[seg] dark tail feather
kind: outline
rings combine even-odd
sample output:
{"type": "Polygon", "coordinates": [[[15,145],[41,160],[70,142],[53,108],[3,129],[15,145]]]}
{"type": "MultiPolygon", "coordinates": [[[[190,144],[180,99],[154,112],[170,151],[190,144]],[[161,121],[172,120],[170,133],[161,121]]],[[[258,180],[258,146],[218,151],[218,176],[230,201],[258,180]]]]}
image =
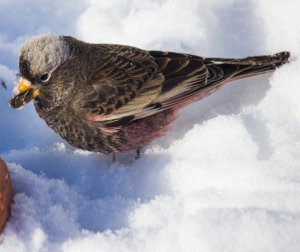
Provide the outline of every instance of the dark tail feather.
{"type": "Polygon", "coordinates": [[[204,59],[208,67],[211,75],[209,79],[211,81],[215,81],[218,76],[223,75],[222,81],[230,80],[230,81],[244,78],[264,74],[273,71],[277,68],[288,62],[290,56],[290,52],[281,52],[276,54],[268,56],[256,56],[239,59],[231,59],[211,58],[204,59]]]}

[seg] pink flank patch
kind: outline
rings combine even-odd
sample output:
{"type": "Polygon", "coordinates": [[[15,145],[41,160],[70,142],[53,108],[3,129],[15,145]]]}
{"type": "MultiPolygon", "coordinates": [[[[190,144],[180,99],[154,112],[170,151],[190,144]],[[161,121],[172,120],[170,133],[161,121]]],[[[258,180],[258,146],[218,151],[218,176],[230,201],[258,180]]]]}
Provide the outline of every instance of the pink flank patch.
{"type": "Polygon", "coordinates": [[[111,115],[90,115],[86,116],[86,118],[88,121],[97,122],[106,121],[110,119],[111,115]]]}

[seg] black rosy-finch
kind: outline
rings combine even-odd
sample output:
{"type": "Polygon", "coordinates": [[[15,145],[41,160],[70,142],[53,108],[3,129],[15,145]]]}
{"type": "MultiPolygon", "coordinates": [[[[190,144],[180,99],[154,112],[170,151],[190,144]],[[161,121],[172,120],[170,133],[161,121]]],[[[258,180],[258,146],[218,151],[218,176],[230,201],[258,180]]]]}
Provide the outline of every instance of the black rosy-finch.
{"type": "Polygon", "coordinates": [[[262,74],[272,71],[288,61],[289,52],[282,52],[268,56],[257,56],[238,59],[226,58],[206,58],[188,54],[159,51],[148,51],[129,46],[110,44],[92,44],[83,42],[69,36],[41,35],[31,38],[22,45],[19,54],[19,69],[21,78],[16,92],[10,102],[12,107],[18,108],[33,100],[35,108],[40,117],[57,133],[71,145],[84,150],[109,154],[137,149],[148,144],[154,139],[166,133],[178,115],[181,108],[191,103],[201,99],[217,90],[227,82],[262,74]]]}

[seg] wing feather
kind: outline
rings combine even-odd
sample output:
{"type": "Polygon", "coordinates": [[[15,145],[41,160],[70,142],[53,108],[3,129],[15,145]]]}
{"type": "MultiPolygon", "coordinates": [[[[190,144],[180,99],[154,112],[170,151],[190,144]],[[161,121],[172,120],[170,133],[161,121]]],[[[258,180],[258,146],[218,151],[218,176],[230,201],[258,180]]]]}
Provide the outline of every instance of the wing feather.
{"type": "Polygon", "coordinates": [[[276,66],[281,64],[281,53],[272,57],[265,56],[251,57],[240,59],[204,58],[192,55],[177,53],[157,51],[145,51],[130,47],[106,45],[107,51],[107,63],[102,66],[100,71],[92,84],[94,90],[86,96],[91,99],[84,105],[91,108],[87,118],[89,120],[99,124],[100,127],[118,127],[155,114],[202,98],[212,93],[218,89],[229,80],[233,80],[273,70],[276,66]]]}

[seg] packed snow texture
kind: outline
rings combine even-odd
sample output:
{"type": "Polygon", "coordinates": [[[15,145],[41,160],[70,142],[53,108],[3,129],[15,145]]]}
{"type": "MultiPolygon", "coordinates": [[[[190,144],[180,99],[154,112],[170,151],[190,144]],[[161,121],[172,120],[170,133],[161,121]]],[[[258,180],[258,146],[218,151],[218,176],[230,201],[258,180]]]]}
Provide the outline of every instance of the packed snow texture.
{"type": "Polygon", "coordinates": [[[192,0],[172,0],[36,1],[0,0],[0,78],[9,86],[7,91],[0,85],[0,107],[1,111],[0,130],[0,155],[7,161],[13,178],[15,193],[11,219],[0,237],[0,251],[118,251],[189,251],[299,251],[300,245],[300,36],[300,2],[296,0],[226,0],[222,1],[192,0]],[[109,156],[75,150],[54,134],[36,114],[31,103],[21,110],[14,110],[7,105],[16,81],[18,49],[23,41],[30,36],[46,32],[72,35],[84,41],[129,44],[147,49],[178,51],[216,57],[241,57],[258,54],[270,54],[288,49],[292,55],[290,63],[277,70],[274,74],[229,84],[213,95],[185,109],[169,134],[150,145],[141,159],[134,161],[132,153],[119,156],[115,164],[109,156]]]}

